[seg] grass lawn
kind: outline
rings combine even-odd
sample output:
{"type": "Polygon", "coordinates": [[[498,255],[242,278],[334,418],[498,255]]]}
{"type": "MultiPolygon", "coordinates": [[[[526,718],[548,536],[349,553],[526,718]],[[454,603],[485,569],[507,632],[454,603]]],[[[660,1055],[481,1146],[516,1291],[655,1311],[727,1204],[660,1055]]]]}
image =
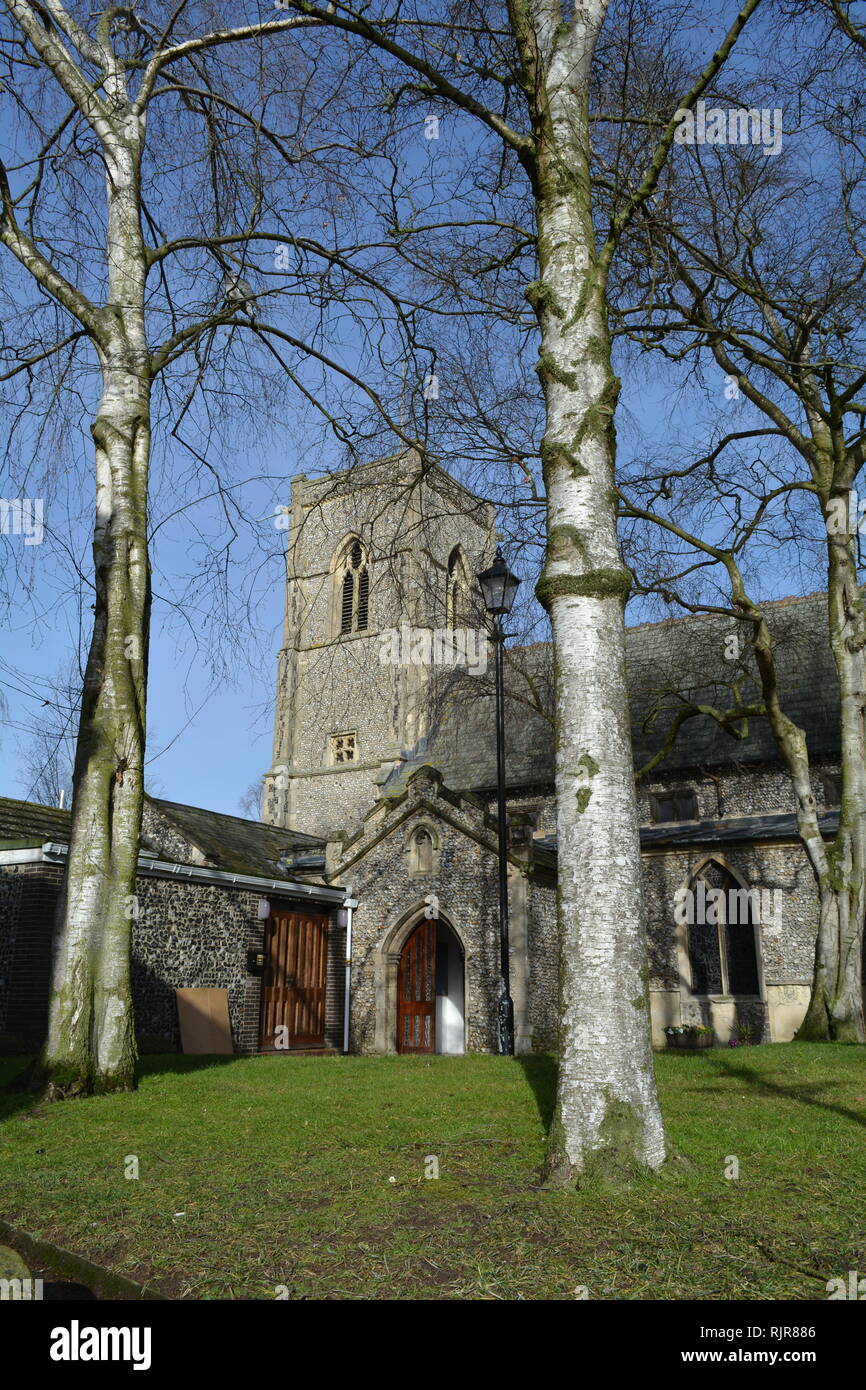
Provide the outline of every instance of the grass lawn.
{"type": "MultiPolygon", "coordinates": [[[[866,1048],[794,1044],[658,1056],[657,1067],[668,1133],[681,1158],[627,1190],[547,1191],[537,1186],[556,1069],[551,1058],[362,1058],[144,1059],[138,1093],[27,1109],[26,1097],[0,1095],[0,1215],[16,1225],[178,1298],[270,1298],[281,1284],[292,1298],[572,1298],[580,1285],[595,1299],[827,1299],[826,1282],[853,1269],[866,1273],[866,1048]],[[139,1180],[123,1176],[128,1154],[139,1158],[139,1180]],[[438,1157],[439,1180],[424,1178],[426,1156],[438,1157]],[[739,1180],[724,1177],[728,1155],[739,1157],[739,1180]]],[[[21,1063],[0,1061],[0,1083],[13,1075],[21,1063]]]]}

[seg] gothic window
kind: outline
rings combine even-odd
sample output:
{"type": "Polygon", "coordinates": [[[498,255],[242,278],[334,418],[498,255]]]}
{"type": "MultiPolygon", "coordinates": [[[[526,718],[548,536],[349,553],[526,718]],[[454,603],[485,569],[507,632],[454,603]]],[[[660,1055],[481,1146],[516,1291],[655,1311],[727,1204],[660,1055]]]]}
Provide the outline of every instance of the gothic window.
{"type": "Polygon", "coordinates": [[[330,760],[332,765],[340,765],[356,761],[357,753],[357,736],[355,732],[346,732],[332,735],[329,740],[330,752],[330,760]]]}
{"type": "Polygon", "coordinates": [[[369,572],[366,557],[360,542],[356,538],[347,546],[343,557],[337,568],[339,611],[339,629],[341,634],[366,631],[369,624],[369,572]]]}
{"type": "Polygon", "coordinates": [[[446,589],[446,627],[453,629],[462,625],[468,621],[469,611],[469,589],[468,572],[461,546],[457,546],[452,551],[448,559],[446,589]]]}
{"type": "Polygon", "coordinates": [[[657,823],[676,822],[697,819],[697,809],[695,792],[687,787],[650,795],[652,822],[657,823]]]}
{"type": "Polygon", "coordinates": [[[434,870],[434,858],[436,847],[431,831],[425,827],[419,827],[413,835],[410,846],[410,871],[414,874],[432,874],[434,870]]]}
{"type": "Polygon", "coordinates": [[[743,887],[723,865],[710,860],[692,880],[687,913],[688,950],[692,993],[699,996],[716,995],[754,996],[760,993],[757,957],[755,902],[760,903],[760,895],[743,887]]]}

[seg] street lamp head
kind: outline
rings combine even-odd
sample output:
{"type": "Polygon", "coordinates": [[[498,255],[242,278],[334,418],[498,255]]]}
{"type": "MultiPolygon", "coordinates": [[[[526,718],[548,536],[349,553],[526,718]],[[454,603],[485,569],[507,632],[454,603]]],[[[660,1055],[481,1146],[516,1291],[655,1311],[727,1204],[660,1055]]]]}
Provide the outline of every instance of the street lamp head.
{"type": "Polygon", "coordinates": [[[500,548],[497,549],[493,564],[486,570],[476,576],[480,586],[488,613],[494,616],[507,615],[510,611],[521,580],[508,569],[500,548]]]}

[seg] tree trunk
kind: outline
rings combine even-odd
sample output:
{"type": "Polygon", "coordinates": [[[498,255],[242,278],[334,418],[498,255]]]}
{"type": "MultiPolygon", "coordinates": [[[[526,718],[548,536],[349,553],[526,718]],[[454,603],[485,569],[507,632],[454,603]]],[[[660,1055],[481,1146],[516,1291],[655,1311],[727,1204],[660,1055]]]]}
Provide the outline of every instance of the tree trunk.
{"type": "Polygon", "coordinates": [[[604,272],[596,254],[589,190],[587,80],[595,37],[605,6],[585,6],[595,21],[584,33],[580,55],[575,52],[577,18],[566,50],[553,45],[543,73],[528,63],[537,102],[534,107],[539,280],[527,293],[539,317],[542,339],[538,368],[546,399],[546,430],[541,450],[547,494],[548,546],[537,595],[551,616],[556,666],[556,770],[559,859],[558,911],[561,946],[561,1048],[556,1111],[549,1141],[548,1178],[554,1182],[580,1181],[589,1176],[621,1176],[661,1166],[666,1151],[652,1063],[645,931],[638,826],[625,667],[624,604],[630,581],[619,551],[613,490],[615,450],[613,417],[619,386],[611,367],[604,272]]]}
{"type": "Polygon", "coordinates": [[[130,969],[132,923],[137,915],[136,872],[142,813],[150,575],[147,545],[147,501],[151,370],[144,325],[145,254],[140,230],[139,165],[144,120],[129,114],[121,127],[125,137],[107,149],[109,301],[103,312],[104,333],[98,342],[104,390],[92,429],[96,455],[96,516],[94,532],[95,614],[83,695],[73,783],[72,827],[63,901],[54,944],[48,1037],[36,1069],[36,1081],[51,1099],[134,1087],[136,1051],[133,1022],[130,969]]]}
{"type": "MultiPolygon", "coordinates": [[[[826,850],[824,871],[819,875],[820,910],[811,1001],[797,1036],[799,1040],[826,1040],[866,1043],[863,1003],[862,962],[864,913],[866,909],[866,662],[866,613],[857,582],[853,539],[847,526],[836,532],[828,523],[828,610],[830,641],[840,685],[840,745],[842,780],[839,827],[833,844],[826,850]]],[[[850,514],[850,497],[847,490],[843,497],[846,519],[850,514]]]]}
{"type": "Polygon", "coordinates": [[[812,990],[808,1011],[796,1035],[798,1040],[865,1041],[861,977],[862,931],[866,889],[866,856],[863,849],[866,832],[866,747],[864,743],[864,715],[863,662],[858,647],[859,621],[854,619],[860,600],[855,586],[849,593],[845,576],[849,567],[831,564],[828,598],[829,634],[841,684],[840,743],[842,770],[842,791],[839,829],[831,846],[821,835],[805,732],[784,713],[780,700],[772,638],[758,607],[747,598],[739,572],[731,565],[734,603],[754,619],[753,644],[764,701],[776,744],[789,771],[797,803],[798,832],[814,875],[819,897],[819,911],[812,990]]]}
{"type": "Polygon", "coordinates": [[[862,866],[854,871],[851,837],[845,835],[843,845],[838,838],[833,847],[834,878],[838,877],[838,886],[828,883],[820,887],[820,911],[811,999],[805,1018],[796,1035],[798,1041],[830,1041],[860,1043],[866,1042],[863,1008],[863,989],[861,976],[862,926],[864,903],[862,888],[862,866]]]}

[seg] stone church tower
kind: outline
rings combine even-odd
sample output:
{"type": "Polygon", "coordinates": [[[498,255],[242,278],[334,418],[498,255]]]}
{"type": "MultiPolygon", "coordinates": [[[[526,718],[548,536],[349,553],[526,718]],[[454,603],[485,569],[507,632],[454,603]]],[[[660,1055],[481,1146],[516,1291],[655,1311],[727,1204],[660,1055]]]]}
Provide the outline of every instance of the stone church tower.
{"type": "Polygon", "coordinates": [[[389,774],[403,758],[412,758],[429,731],[433,698],[429,666],[380,659],[388,644],[382,635],[408,625],[412,630],[480,625],[473,596],[475,573],[490,561],[495,545],[495,510],[412,450],[312,480],[301,474],[291,480],[283,641],[278,660],[273,766],[264,779],[263,820],[324,837],[356,830],[389,774]]]}

